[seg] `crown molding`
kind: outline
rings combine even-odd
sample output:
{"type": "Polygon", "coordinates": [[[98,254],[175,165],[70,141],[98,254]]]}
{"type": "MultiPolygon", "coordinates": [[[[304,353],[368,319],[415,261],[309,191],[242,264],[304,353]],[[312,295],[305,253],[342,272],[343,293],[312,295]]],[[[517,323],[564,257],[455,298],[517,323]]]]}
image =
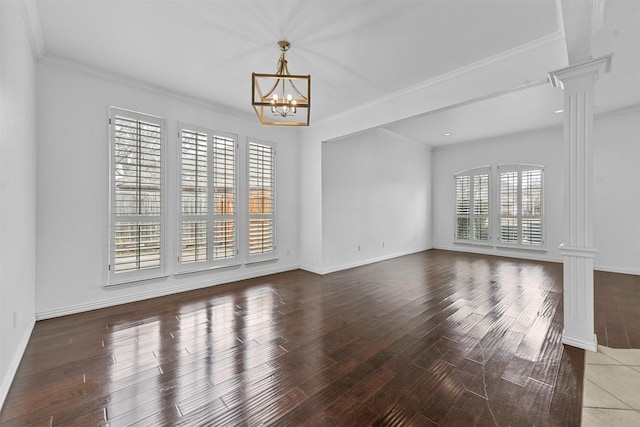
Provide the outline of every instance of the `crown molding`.
{"type": "Polygon", "coordinates": [[[55,55],[46,54],[39,60],[40,64],[81,74],[100,79],[109,82],[113,82],[128,86],[153,92],[185,102],[209,109],[221,114],[228,115],[243,119],[252,120],[256,115],[252,112],[239,110],[230,108],[203,98],[196,97],[172,90],[140,80],[94,67],[55,55]]]}
{"type": "Polygon", "coordinates": [[[33,56],[36,61],[40,60],[45,54],[44,42],[40,20],[35,0],[21,0],[20,5],[25,23],[25,25],[32,50],[33,56]]]}
{"type": "Polygon", "coordinates": [[[319,125],[329,123],[335,119],[347,116],[357,112],[389,103],[394,100],[398,100],[407,95],[417,91],[421,91],[459,77],[466,74],[470,74],[489,65],[497,63],[520,55],[524,55],[531,51],[560,42],[564,43],[564,35],[561,31],[557,31],[548,35],[500,53],[470,64],[408,87],[399,91],[389,94],[322,120],[315,123],[319,125]]]}

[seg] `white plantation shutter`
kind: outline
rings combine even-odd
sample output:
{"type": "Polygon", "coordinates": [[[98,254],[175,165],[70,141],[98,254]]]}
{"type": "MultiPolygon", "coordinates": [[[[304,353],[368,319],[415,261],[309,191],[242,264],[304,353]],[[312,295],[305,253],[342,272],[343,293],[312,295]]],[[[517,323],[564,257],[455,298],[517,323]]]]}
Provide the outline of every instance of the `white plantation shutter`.
{"type": "Polygon", "coordinates": [[[457,239],[468,240],[471,235],[471,176],[465,175],[455,177],[456,185],[456,231],[455,238],[457,239]]]}
{"type": "Polygon", "coordinates": [[[499,208],[500,216],[500,230],[499,241],[505,243],[518,243],[518,190],[518,173],[515,171],[499,172],[499,196],[500,204],[499,208]]]}
{"type": "Polygon", "coordinates": [[[542,169],[533,169],[531,170],[523,170],[521,173],[521,189],[522,217],[521,232],[523,245],[541,246],[543,242],[542,233],[542,177],[543,173],[542,169]]]}
{"type": "Polygon", "coordinates": [[[181,188],[180,199],[181,205],[180,238],[180,261],[185,264],[209,261],[208,248],[208,189],[209,185],[208,168],[208,134],[187,129],[182,129],[181,134],[181,188]]]}
{"type": "Polygon", "coordinates": [[[237,143],[236,139],[219,135],[213,135],[212,147],[213,153],[213,260],[222,260],[237,259],[237,203],[236,168],[236,149],[237,143]]]}
{"type": "Polygon", "coordinates": [[[179,266],[178,271],[194,271],[219,266],[233,265],[238,263],[237,238],[237,136],[183,125],[180,134],[180,152],[181,160],[180,177],[181,181],[180,190],[179,266]]]}
{"type": "Polygon", "coordinates": [[[489,235],[489,173],[483,173],[473,176],[473,240],[478,241],[488,241],[490,236],[489,235]]]}
{"type": "Polygon", "coordinates": [[[488,243],[490,240],[490,196],[489,187],[490,167],[481,167],[458,173],[454,176],[455,182],[455,221],[454,240],[461,242],[488,243]]]}
{"type": "Polygon", "coordinates": [[[248,206],[249,210],[248,253],[249,262],[275,258],[275,147],[274,143],[249,141],[248,146],[248,206]]]}
{"type": "Polygon", "coordinates": [[[164,267],[163,256],[163,162],[164,120],[160,118],[119,109],[110,108],[111,177],[110,208],[111,213],[110,238],[109,283],[118,283],[161,275],[164,267]]]}
{"type": "Polygon", "coordinates": [[[500,226],[499,243],[524,247],[542,247],[544,243],[543,234],[543,167],[531,165],[499,165],[498,169],[499,173],[499,219],[500,226]]]}

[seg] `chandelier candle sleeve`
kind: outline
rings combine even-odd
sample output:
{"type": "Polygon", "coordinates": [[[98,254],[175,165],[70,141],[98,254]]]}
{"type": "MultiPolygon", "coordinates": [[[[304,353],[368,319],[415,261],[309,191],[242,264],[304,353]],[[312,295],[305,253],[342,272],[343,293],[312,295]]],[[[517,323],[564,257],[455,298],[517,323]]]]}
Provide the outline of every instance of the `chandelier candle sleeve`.
{"type": "Polygon", "coordinates": [[[277,43],[281,51],[276,74],[252,73],[252,105],[262,124],[267,125],[294,126],[308,126],[310,114],[310,75],[294,75],[289,72],[285,52],[289,50],[290,46],[289,42],[283,40],[277,43]]]}

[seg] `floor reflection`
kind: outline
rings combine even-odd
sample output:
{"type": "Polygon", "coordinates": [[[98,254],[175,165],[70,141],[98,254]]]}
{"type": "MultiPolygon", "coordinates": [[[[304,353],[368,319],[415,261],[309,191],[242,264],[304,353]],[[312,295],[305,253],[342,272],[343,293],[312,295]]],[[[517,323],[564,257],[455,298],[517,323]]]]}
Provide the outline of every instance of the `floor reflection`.
{"type": "MultiPolygon", "coordinates": [[[[579,425],[585,352],[562,345],[562,267],[554,264],[434,250],[321,276],[299,270],[37,323],[0,417],[2,426],[45,425],[428,425],[579,425]]],[[[623,322],[635,315],[640,298],[640,280],[627,275],[597,273],[596,326],[600,338],[627,344],[640,342],[640,322],[623,322]],[[607,292],[598,289],[604,283],[607,292]]]]}

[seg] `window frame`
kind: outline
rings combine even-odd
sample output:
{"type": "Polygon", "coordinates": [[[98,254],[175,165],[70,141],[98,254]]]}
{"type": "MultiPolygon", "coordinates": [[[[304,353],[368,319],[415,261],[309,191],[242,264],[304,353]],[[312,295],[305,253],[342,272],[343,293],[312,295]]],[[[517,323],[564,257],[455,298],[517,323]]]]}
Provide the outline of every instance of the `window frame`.
{"type": "Polygon", "coordinates": [[[241,229],[239,215],[239,149],[238,136],[232,133],[219,131],[186,123],[178,123],[177,143],[177,193],[176,252],[177,274],[188,273],[240,265],[240,249],[239,245],[241,229]],[[206,135],[207,159],[207,186],[207,213],[198,215],[187,215],[191,217],[200,216],[205,219],[206,229],[206,259],[187,263],[183,262],[182,255],[182,229],[184,218],[182,201],[183,191],[183,134],[185,130],[206,135]],[[233,176],[234,184],[234,213],[218,215],[213,207],[212,191],[214,187],[214,142],[216,137],[233,140],[234,166],[233,176]],[[221,217],[226,220],[232,219],[235,223],[235,234],[234,238],[235,256],[223,259],[214,259],[214,242],[212,231],[216,223],[221,217]]]}
{"type": "Polygon", "coordinates": [[[453,239],[455,244],[467,244],[483,246],[492,246],[493,238],[493,233],[492,184],[492,170],[491,166],[481,166],[454,173],[454,207],[453,230],[453,239]],[[475,186],[474,184],[475,178],[481,176],[486,176],[487,194],[486,202],[487,204],[487,214],[476,213],[475,204],[475,186]],[[469,215],[458,215],[458,179],[464,177],[469,177],[469,215]],[[469,239],[458,238],[458,219],[463,217],[468,217],[470,226],[469,229],[469,239]],[[476,236],[476,219],[486,219],[487,223],[487,238],[482,240],[473,238],[476,236]]]}
{"type": "Polygon", "coordinates": [[[246,140],[246,169],[245,173],[246,181],[244,185],[246,193],[245,197],[246,207],[245,211],[246,217],[245,226],[246,224],[245,251],[245,263],[249,264],[258,262],[269,261],[278,259],[277,244],[277,143],[248,137],[246,140]],[[272,193],[271,200],[272,212],[269,214],[251,214],[251,145],[254,144],[270,147],[272,154],[271,183],[272,193]],[[251,254],[251,219],[258,218],[272,219],[272,251],[258,254],[251,254]]]}
{"type": "Polygon", "coordinates": [[[166,277],[166,235],[165,231],[166,193],[166,120],[162,117],[111,106],[108,110],[109,156],[109,204],[108,251],[107,280],[105,286],[110,286],[151,279],[166,277]],[[159,126],[160,130],[159,142],[160,146],[160,189],[159,193],[160,201],[160,214],[156,216],[152,215],[131,215],[126,219],[118,221],[116,198],[116,148],[117,144],[116,137],[116,116],[152,124],[159,126]],[[136,221],[142,223],[148,223],[159,222],[159,264],[158,268],[140,269],[123,272],[116,272],[116,223],[121,222],[129,222],[136,221]],[[154,222],[150,217],[157,218],[154,222]]]}
{"type": "Polygon", "coordinates": [[[545,193],[544,166],[531,164],[499,164],[497,168],[495,183],[497,196],[496,205],[496,246],[500,248],[509,248],[536,251],[546,251],[545,193]],[[529,171],[540,171],[540,215],[523,215],[523,181],[522,179],[523,173],[529,171]],[[501,201],[502,187],[501,183],[502,175],[506,173],[517,173],[517,215],[503,215],[501,201]],[[531,244],[523,243],[523,219],[531,219],[540,221],[540,244],[531,244]],[[501,226],[503,218],[511,218],[515,219],[517,223],[516,228],[517,240],[513,243],[501,240],[501,226]]]}

